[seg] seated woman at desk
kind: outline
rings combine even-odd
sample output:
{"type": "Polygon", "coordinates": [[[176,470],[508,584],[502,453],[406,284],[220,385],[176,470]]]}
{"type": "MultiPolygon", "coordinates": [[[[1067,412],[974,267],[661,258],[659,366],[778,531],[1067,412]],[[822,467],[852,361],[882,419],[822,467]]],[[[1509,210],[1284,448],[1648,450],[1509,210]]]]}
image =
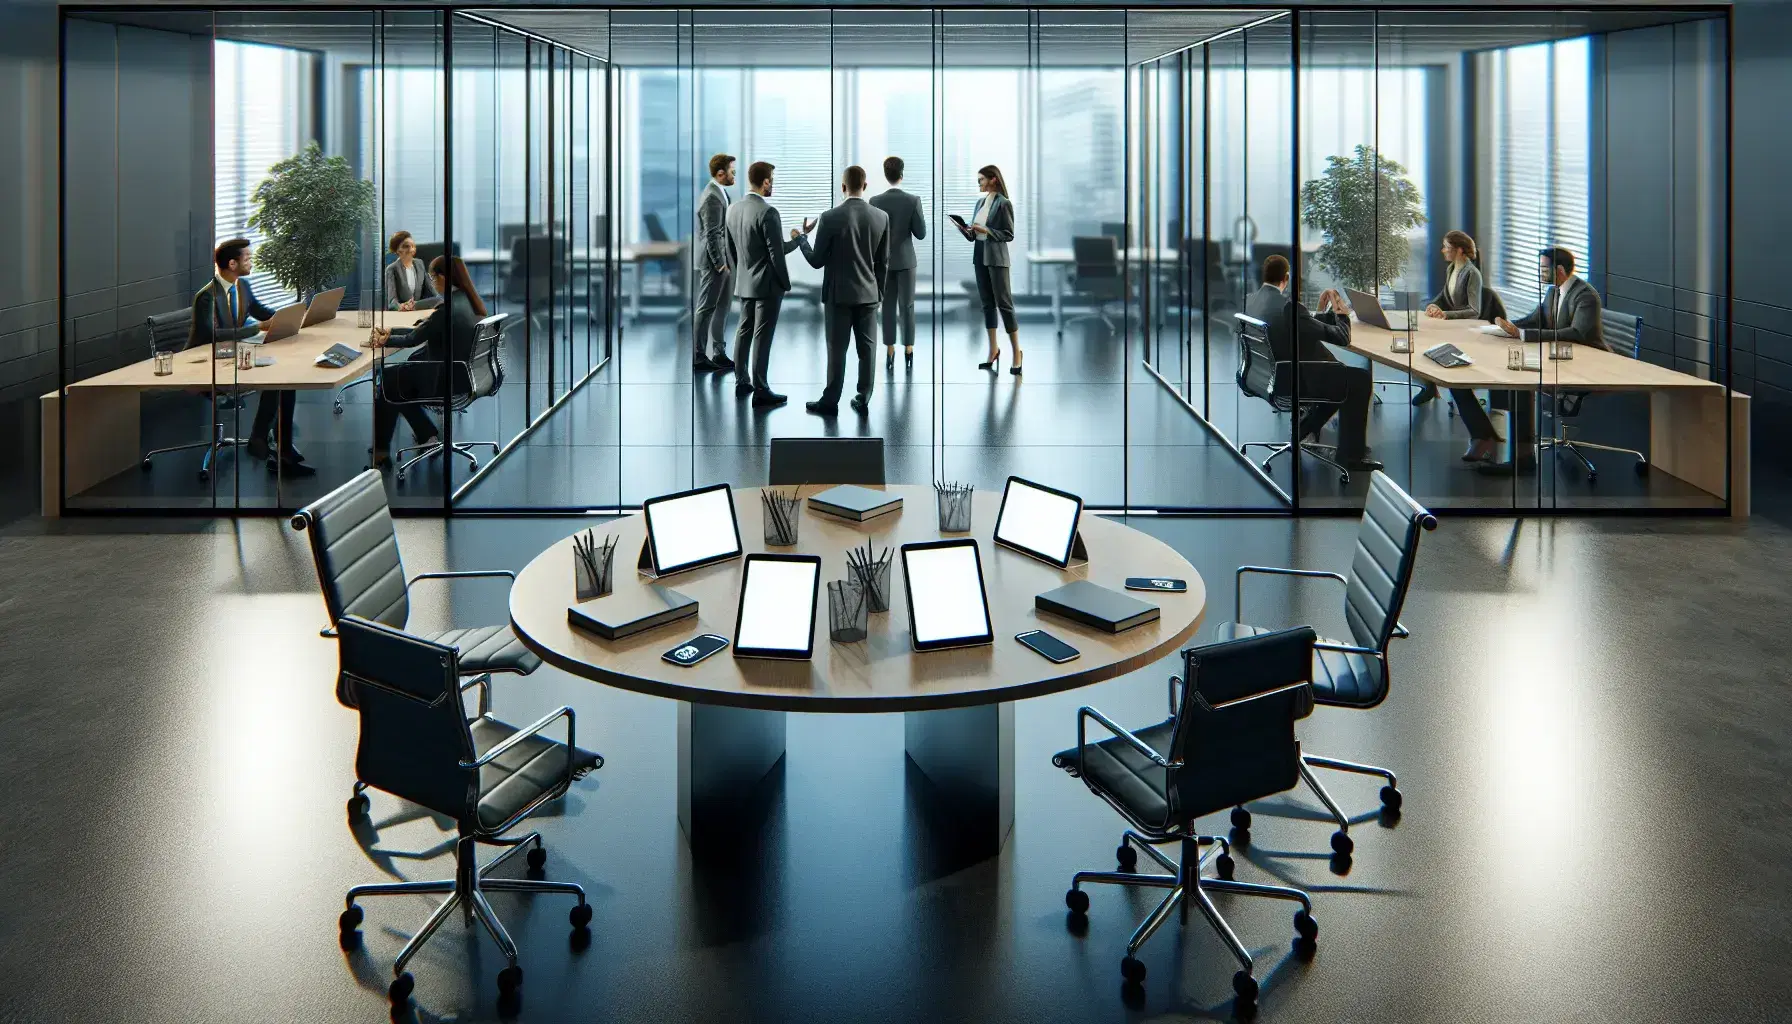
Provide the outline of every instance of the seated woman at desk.
{"type": "Polygon", "coordinates": [[[396,258],[383,269],[383,284],[388,310],[407,311],[437,307],[441,302],[440,294],[420,261],[416,259],[417,247],[410,232],[401,230],[394,233],[389,240],[389,249],[396,258]]]}
{"type": "Polygon", "coordinates": [[[420,446],[436,442],[440,432],[423,408],[423,404],[444,399],[452,364],[470,360],[479,321],[487,315],[485,306],[472,284],[462,260],[438,255],[427,270],[436,294],[450,293],[450,301],[437,307],[417,328],[400,330],[375,328],[374,343],[385,348],[422,346],[420,351],[401,361],[387,359],[379,369],[374,410],[374,468],[383,468],[390,464],[389,449],[400,413],[410,423],[420,446]]]}
{"type": "MultiPolygon", "coordinates": [[[[1434,319],[1474,319],[1480,317],[1483,300],[1483,278],[1475,261],[1478,255],[1475,242],[1465,231],[1451,230],[1446,233],[1441,245],[1441,253],[1448,266],[1444,287],[1424,310],[1426,317],[1434,319]]],[[[1412,397],[1412,405],[1423,405],[1438,397],[1435,385],[1427,384],[1412,397]]]]}

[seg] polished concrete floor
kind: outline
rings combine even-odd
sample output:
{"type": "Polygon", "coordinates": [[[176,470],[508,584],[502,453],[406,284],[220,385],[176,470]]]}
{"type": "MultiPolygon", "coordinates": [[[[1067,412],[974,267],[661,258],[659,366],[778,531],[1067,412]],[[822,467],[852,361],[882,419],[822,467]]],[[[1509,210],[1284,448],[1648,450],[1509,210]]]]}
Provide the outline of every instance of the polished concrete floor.
{"type": "MultiPolygon", "coordinates": [[[[1400,772],[1407,810],[1394,829],[1365,820],[1349,874],[1332,873],[1317,804],[1302,792],[1263,802],[1240,878],[1289,882],[1312,890],[1322,931],[1316,960],[1286,959],[1292,930],[1282,907],[1221,900],[1266,978],[1259,1019],[1290,1022],[1761,1021],[1782,1019],[1792,998],[1786,901],[1792,857],[1785,779],[1792,774],[1784,582],[1792,572],[1792,532],[1759,518],[1749,525],[1717,521],[1448,520],[1424,541],[1389,702],[1371,713],[1322,710],[1301,726],[1307,749],[1385,763],[1400,772]]],[[[0,533],[0,604],[10,628],[0,731],[9,797],[0,803],[0,1020],[176,1022],[384,1020],[389,959],[429,910],[424,898],[369,901],[363,951],[340,951],[334,921],[350,884],[446,874],[443,825],[376,794],[372,829],[350,830],[341,811],[352,777],[357,720],[333,701],[334,648],[316,635],[324,614],[302,537],[273,522],[20,522],[0,533]]],[[[1150,970],[1141,1004],[1123,1001],[1117,962],[1149,897],[1097,890],[1086,934],[1067,930],[1062,894],[1074,869],[1110,865],[1120,820],[1047,759],[1073,741],[1075,707],[1086,702],[1138,726],[1161,718],[1168,664],[1017,708],[1016,829],[999,856],[967,859],[919,813],[905,777],[901,722],[889,716],[795,718],[774,822],[728,857],[692,859],[674,820],[674,706],[545,670],[499,688],[498,713],[524,722],[564,703],[578,709],[581,740],[610,759],[545,821],[550,876],[583,882],[597,911],[590,948],[569,947],[563,901],[493,900],[521,944],[527,975],[519,1021],[1177,1021],[1227,1018],[1231,963],[1199,921],[1165,930],[1142,954],[1150,970]]],[[[1210,622],[1230,617],[1230,567],[1242,562],[1345,567],[1353,523],[1336,520],[1132,520],[1185,552],[1210,586],[1210,622]]],[[[408,571],[519,566],[580,521],[492,519],[399,522],[408,571]]],[[[416,1021],[496,1020],[496,947],[453,920],[416,963],[416,1021]]],[[[502,586],[420,584],[415,625],[502,620],[502,586]]],[[[1247,593],[1251,619],[1340,625],[1335,591],[1295,592],[1272,583],[1247,593]]],[[[1374,786],[1342,779],[1335,789],[1353,812],[1370,812],[1374,786]]]]}

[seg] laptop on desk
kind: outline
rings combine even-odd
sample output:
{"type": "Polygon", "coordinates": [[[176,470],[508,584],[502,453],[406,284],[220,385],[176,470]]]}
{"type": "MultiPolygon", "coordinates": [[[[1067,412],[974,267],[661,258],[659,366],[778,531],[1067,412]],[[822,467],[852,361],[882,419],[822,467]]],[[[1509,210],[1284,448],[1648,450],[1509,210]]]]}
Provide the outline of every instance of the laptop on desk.
{"type": "Polygon", "coordinates": [[[278,310],[269,322],[269,330],[258,337],[244,340],[251,344],[276,342],[297,334],[304,321],[307,308],[305,303],[294,303],[278,310]]]}
{"type": "Polygon", "coordinates": [[[345,293],[345,288],[340,287],[317,294],[311,301],[302,322],[301,327],[309,327],[332,320],[337,316],[340,305],[345,293]]]}
{"type": "Polygon", "coordinates": [[[1417,330],[1422,318],[1412,311],[1397,311],[1391,315],[1383,310],[1377,296],[1369,293],[1346,288],[1345,292],[1359,321],[1389,331],[1417,330]]]}

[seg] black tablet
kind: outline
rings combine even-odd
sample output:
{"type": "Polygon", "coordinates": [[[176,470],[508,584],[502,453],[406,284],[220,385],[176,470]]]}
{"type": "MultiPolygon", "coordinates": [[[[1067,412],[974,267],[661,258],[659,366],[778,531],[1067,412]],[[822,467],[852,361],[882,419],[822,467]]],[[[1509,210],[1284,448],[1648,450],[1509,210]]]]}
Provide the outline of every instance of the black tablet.
{"type": "Polygon", "coordinates": [[[1078,496],[1011,475],[1007,481],[994,533],[995,543],[1051,563],[1060,568],[1067,568],[1077,535],[1083,502],[1078,496]]]}
{"type": "Polygon", "coordinates": [[[649,499],[644,504],[648,547],[654,574],[662,576],[737,557],[743,552],[730,485],[717,484],[710,486],[649,499]]]}
{"type": "Polygon", "coordinates": [[[901,552],[913,650],[922,651],[993,644],[993,632],[981,568],[979,544],[973,539],[951,539],[902,545],[901,552]]]}
{"type": "Polygon", "coordinates": [[[787,554],[749,553],[743,568],[733,652],[735,658],[763,658],[809,661],[812,657],[821,561],[819,556],[787,554]]]}

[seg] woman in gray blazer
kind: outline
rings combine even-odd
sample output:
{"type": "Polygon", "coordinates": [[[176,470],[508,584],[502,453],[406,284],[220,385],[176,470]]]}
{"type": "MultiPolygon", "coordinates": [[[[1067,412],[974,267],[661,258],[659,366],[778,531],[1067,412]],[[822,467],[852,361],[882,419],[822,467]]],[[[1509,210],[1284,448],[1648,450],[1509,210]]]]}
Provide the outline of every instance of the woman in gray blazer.
{"type": "Polygon", "coordinates": [[[388,309],[406,311],[436,307],[441,299],[422,263],[416,257],[417,247],[410,232],[401,230],[394,233],[389,240],[389,250],[396,258],[383,269],[383,285],[388,309]]]}
{"type": "MultiPolygon", "coordinates": [[[[1444,286],[1424,311],[1428,317],[1435,319],[1476,319],[1482,316],[1485,289],[1482,275],[1475,262],[1478,255],[1476,245],[1471,236],[1461,230],[1450,230],[1444,237],[1440,251],[1449,265],[1444,286]]],[[[1473,389],[1451,389],[1451,397],[1472,441],[1461,459],[1469,463],[1491,461],[1497,453],[1498,437],[1490,418],[1473,389]]],[[[1413,405],[1423,404],[1436,396],[1436,387],[1427,387],[1413,397],[1413,405]]]]}
{"type": "Polygon", "coordinates": [[[974,244],[973,263],[988,339],[988,359],[979,365],[979,369],[994,370],[999,368],[1000,350],[996,334],[998,311],[1009,338],[1013,364],[1009,373],[1021,376],[1023,356],[1018,339],[1018,328],[1011,289],[1009,244],[1014,238],[1014,211],[1002,174],[995,165],[986,165],[978,171],[977,184],[982,195],[975,208],[972,219],[961,233],[974,244]]]}

